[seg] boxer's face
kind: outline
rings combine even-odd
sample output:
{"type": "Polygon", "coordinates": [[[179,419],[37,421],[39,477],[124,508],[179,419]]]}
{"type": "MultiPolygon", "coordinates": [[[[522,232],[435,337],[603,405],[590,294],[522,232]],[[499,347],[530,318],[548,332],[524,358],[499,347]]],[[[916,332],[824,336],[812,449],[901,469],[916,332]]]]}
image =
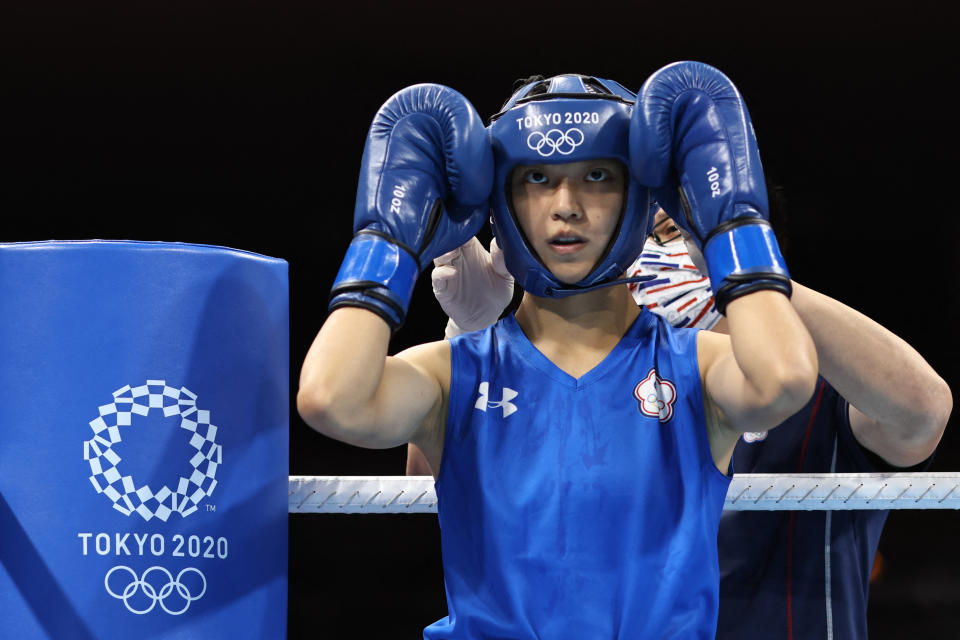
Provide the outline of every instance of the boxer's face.
{"type": "Polygon", "coordinates": [[[511,176],[513,207],[519,223],[528,241],[546,267],[563,283],[576,283],[588,275],[603,255],[621,216],[627,183],[625,170],[619,161],[603,159],[568,163],[524,166],[516,167],[511,176]]]}
{"type": "Polygon", "coordinates": [[[673,222],[663,209],[659,209],[655,215],[653,229],[649,237],[661,246],[669,242],[682,238],[689,256],[694,265],[701,274],[707,274],[704,257],[692,237],[673,222]]]}
{"type": "Polygon", "coordinates": [[[680,237],[680,230],[670,217],[669,218],[663,209],[658,209],[655,215],[653,229],[651,236],[658,244],[662,245],[668,242],[675,240],[680,237]]]}

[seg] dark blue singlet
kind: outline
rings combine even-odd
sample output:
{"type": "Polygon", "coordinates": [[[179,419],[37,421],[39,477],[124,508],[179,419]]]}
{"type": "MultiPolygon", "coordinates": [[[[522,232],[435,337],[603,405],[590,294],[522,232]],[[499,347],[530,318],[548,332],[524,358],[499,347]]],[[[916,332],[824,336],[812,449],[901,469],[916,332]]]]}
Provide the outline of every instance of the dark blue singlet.
{"type": "Polygon", "coordinates": [[[452,339],[451,390],[443,457],[436,485],[449,616],[425,629],[424,639],[569,639],[573,640],[714,639],[718,600],[717,528],[729,479],[716,469],[709,450],[696,354],[696,330],[676,330],[645,309],[625,336],[601,363],[577,380],[560,370],[529,342],[512,316],[485,330],[452,339]]]}
{"type": "MultiPolygon", "coordinates": [[[[879,540],[888,511],[851,510],[847,511],[726,511],[720,525],[721,604],[717,637],[721,640],[805,640],[809,639],[866,640],[866,612],[870,575],[879,540]]],[[[749,434],[737,442],[732,463],[736,473],[781,473],[866,472],[890,470],[880,459],[867,453],[858,444],[850,428],[847,402],[821,377],[809,404],[781,425],[759,437],[749,434]]]]}

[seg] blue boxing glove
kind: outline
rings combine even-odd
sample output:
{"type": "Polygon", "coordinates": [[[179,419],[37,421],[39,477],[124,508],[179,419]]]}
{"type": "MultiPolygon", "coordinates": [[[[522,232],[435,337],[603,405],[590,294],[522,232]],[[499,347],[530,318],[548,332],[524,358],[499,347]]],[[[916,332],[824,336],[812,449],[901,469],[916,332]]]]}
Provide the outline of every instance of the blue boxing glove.
{"type": "Polygon", "coordinates": [[[379,109],[370,128],[364,150],[354,214],[354,236],[332,287],[329,311],[344,306],[362,307],[379,314],[394,330],[403,323],[418,275],[433,259],[462,245],[482,227],[488,215],[488,201],[493,179],[492,149],[480,117],[465,97],[446,86],[422,83],[397,92],[379,109]]]}
{"type": "Polygon", "coordinates": [[[745,103],[733,83],[717,69],[698,62],[679,62],[664,67],[652,75],[641,88],[631,120],[630,141],[631,170],[637,182],[654,188],[654,197],[673,220],[692,235],[704,254],[718,310],[723,314],[730,300],[763,289],[781,291],[789,297],[792,291],[788,272],[768,220],[767,194],[753,127],[745,103]]]}

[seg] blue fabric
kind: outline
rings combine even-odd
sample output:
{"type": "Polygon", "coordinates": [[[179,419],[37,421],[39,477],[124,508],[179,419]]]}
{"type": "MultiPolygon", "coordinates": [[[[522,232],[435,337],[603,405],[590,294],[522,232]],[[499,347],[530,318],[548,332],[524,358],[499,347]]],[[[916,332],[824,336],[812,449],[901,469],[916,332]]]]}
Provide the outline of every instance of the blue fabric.
{"type": "Polygon", "coordinates": [[[703,252],[711,277],[716,281],[722,281],[732,275],[736,276],[772,273],[789,279],[789,274],[772,229],[766,221],[758,221],[742,224],[714,236],[706,243],[703,252]]]}
{"type": "MultiPolygon", "coordinates": [[[[866,615],[869,579],[879,539],[888,511],[724,512],[720,527],[721,600],[718,637],[722,640],[760,640],[826,638],[829,624],[836,640],[861,640],[867,638],[866,615]],[[827,556],[829,560],[830,599],[827,595],[827,556]]],[[[883,470],[857,443],[850,428],[847,402],[822,378],[807,407],[765,435],[748,435],[738,442],[732,461],[736,473],[776,473],[867,472],[883,470]],[[836,464],[832,464],[836,447],[836,464]]]]}
{"type": "Polygon", "coordinates": [[[623,339],[601,363],[577,380],[558,368],[528,341],[512,316],[481,332],[464,335],[452,340],[452,376],[445,446],[437,484],[449,616],[428,627],[423,636],[429,640],[454,638],[575,639],[713,638],[717,611],[716,533],[729,478],[716,469],[709,451],[696,355],[696,330],[676,330],[645,309],[623,339]]]}
{"type": "Polygon", "coordinates": [[[792,291],[789,274],[772,229],[766,221],[757,219],[728,229],[711,237],[706,243],[703,252],[717,300],[718,309],[724,314],[726,305],[734,299],[761,289],[780,290],[789,297],[792,291]]]}
{"type": "Polygon", "coordinates": [[[91,241],[0,244],[0,544],[0,637],[24,640],[113,638],[229,640],[283,638],[286,632],[289,414],[289,335],[287,262],[225,248],[173,243],[91,241]]]}
{"type": "Polygon", "coordinates": [[[373,307],[395,329],[403,323],[419,272],[419,264],[416,258],[395,243],[379,235],[360,233],[352,240],[335,279],[329,307],[330,311],[341,306],[373,307]]]}

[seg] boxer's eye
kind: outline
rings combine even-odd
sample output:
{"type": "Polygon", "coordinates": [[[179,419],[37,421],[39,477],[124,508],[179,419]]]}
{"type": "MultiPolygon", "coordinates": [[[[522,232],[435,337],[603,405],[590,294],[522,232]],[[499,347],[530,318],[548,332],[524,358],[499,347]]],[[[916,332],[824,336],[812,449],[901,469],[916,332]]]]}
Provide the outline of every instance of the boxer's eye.
{"type": "Polygon", "coordinates": [[[680,231],[671,218],[664,217],[659,223],[655,224],[652,235],[657,242],[661,244],[664,244],[673,240],[679,237],[680,231]]]}
{"type": "Polygon", "coordinates": [[[610,178],[610,173],[607,169],[601,168],[596,168],[589,172],[586,177],[585,180],[589,182],[599,182],[604,181],[610,178]]]}
{"type": "Polygon", "coordinates": [[[537,171],[528,171],[524,177],[525,182],[536,184],[543,184],[547,183],[548,179],[546,175],[541,172],[537,171]]]}

